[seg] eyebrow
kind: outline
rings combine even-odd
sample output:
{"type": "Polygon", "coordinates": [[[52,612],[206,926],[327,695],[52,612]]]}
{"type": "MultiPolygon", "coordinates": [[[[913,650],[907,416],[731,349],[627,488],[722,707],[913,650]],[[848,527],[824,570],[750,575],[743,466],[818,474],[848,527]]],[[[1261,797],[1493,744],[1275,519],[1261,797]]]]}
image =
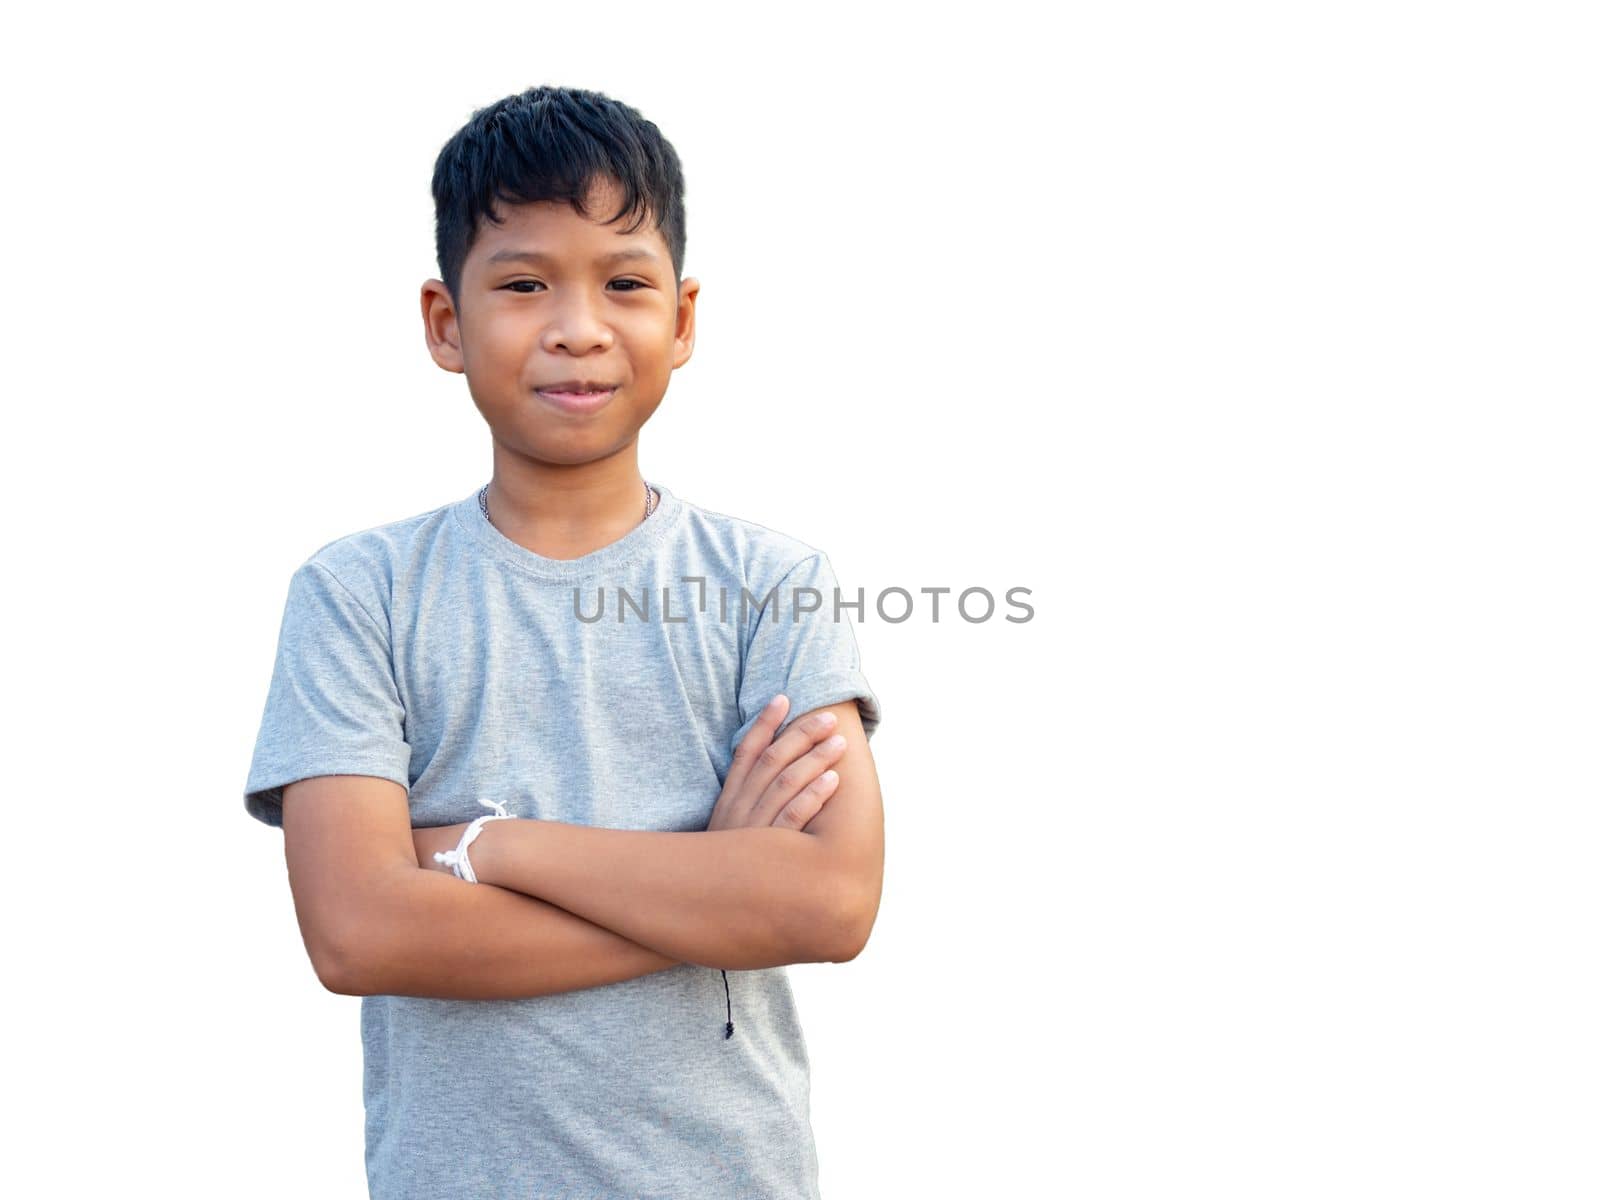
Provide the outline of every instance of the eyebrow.
{"type": "MultiPolygon", "coordinates": [[[[523,262],[531,264],[545,263],[550,261],[550,256],[540,251],[511,249],[502,249],[494,253],[486,260],[488,265],[493,265],[506,262],[523,262]]],[[[657,255],[650,250],[642,247],[637,247],[619,250],[602,256],[597,260],[604,265],[622,261],[642,260],[654,263],[659,261],[657,255]]]]}

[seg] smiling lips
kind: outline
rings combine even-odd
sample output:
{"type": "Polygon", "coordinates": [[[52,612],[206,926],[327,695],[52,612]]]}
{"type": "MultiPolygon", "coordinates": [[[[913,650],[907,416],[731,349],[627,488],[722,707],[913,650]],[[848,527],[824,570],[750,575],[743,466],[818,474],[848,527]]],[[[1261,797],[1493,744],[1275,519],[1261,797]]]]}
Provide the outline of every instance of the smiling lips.
{"type": "Polygon", "coordinates": [[[588,413],[600,409],[617,390],[616,386],[588,380],[566,380],[536,390],[536,394],[548,402],[564,411],[576,413],[588,413]]]}

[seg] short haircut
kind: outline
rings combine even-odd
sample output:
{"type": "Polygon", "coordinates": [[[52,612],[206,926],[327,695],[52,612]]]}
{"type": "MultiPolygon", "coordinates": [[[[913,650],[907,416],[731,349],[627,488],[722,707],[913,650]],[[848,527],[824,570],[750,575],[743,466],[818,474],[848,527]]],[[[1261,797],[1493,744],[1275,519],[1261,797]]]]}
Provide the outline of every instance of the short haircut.
{"type": "Polygon", "coordinates": [[[646,218],[653,218],[670,252],[676,281],[681,283],[686,239],[682,172],[677,153],[655,125],[630,106],[592,90],[537,85],[477,110],[440,150],[433,172],[436,252],[442,280],[459,306],[462,267],[479,230],[479,218],[499,224],[498,203],[567,202],[581,215],[594,219],[583,207],[589,188],[603,176],[621,185],[622,205],[607,221],[633,216],[624,232],[633,233],[646,218]]]}

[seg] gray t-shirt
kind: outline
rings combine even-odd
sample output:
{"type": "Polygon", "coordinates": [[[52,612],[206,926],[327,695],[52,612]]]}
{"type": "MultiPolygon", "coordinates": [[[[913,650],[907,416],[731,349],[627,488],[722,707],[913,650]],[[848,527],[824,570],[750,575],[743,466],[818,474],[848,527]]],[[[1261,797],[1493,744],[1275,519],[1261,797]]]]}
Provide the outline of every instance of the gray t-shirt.
{"type": "MultiPolygon", "coordinates": [[[[249,814],[280,827],[282,786],[314,775],[363,773],[406,786],[413,827],[467,822],[488,812],[479,797],[499,798],[516,817],[636,830],[704,831],[736,746],[774,694],[790,696],[789,719],[854,696],[869,738],[882,713],[862,671],[849,614],[861,593],[839,593],[827,556],[795,538],[690,503],[660,484],[657,510],[617,541],[575,560],[546,559],[503,536],[480,512],[476,492],[426,513],[342,537],[320,548],[292,574],[268,696],[244,795],[249,814]]],[[[726,972],[683,964],[602,987],[504,1001],[362,996],[366,1167],[374,1200],[522,1197],[802,1198],[818,1196],[818,1165],[809,1115],[809,1060],[785,967],[726,972]],[[724,1037],[730,998],[735,1033],[724,1037]]]]}

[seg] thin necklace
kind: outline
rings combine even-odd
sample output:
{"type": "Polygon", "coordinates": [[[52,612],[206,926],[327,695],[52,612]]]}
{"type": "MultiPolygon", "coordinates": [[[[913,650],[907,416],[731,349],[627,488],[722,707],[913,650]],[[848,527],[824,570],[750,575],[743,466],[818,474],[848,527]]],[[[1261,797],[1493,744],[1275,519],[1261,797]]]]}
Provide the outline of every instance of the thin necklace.
{"type": "MultiPolygon", "coordinates": [[[[657,495],[646,481],[645,486],[646,499],[644,519],[648,519],[657,506],[657,495]]],[[[487,495],[489,484],[487,483],[478,491],[478,499],[480,508],[485,518],[492,525],[487,505],[487,495]]]]}

